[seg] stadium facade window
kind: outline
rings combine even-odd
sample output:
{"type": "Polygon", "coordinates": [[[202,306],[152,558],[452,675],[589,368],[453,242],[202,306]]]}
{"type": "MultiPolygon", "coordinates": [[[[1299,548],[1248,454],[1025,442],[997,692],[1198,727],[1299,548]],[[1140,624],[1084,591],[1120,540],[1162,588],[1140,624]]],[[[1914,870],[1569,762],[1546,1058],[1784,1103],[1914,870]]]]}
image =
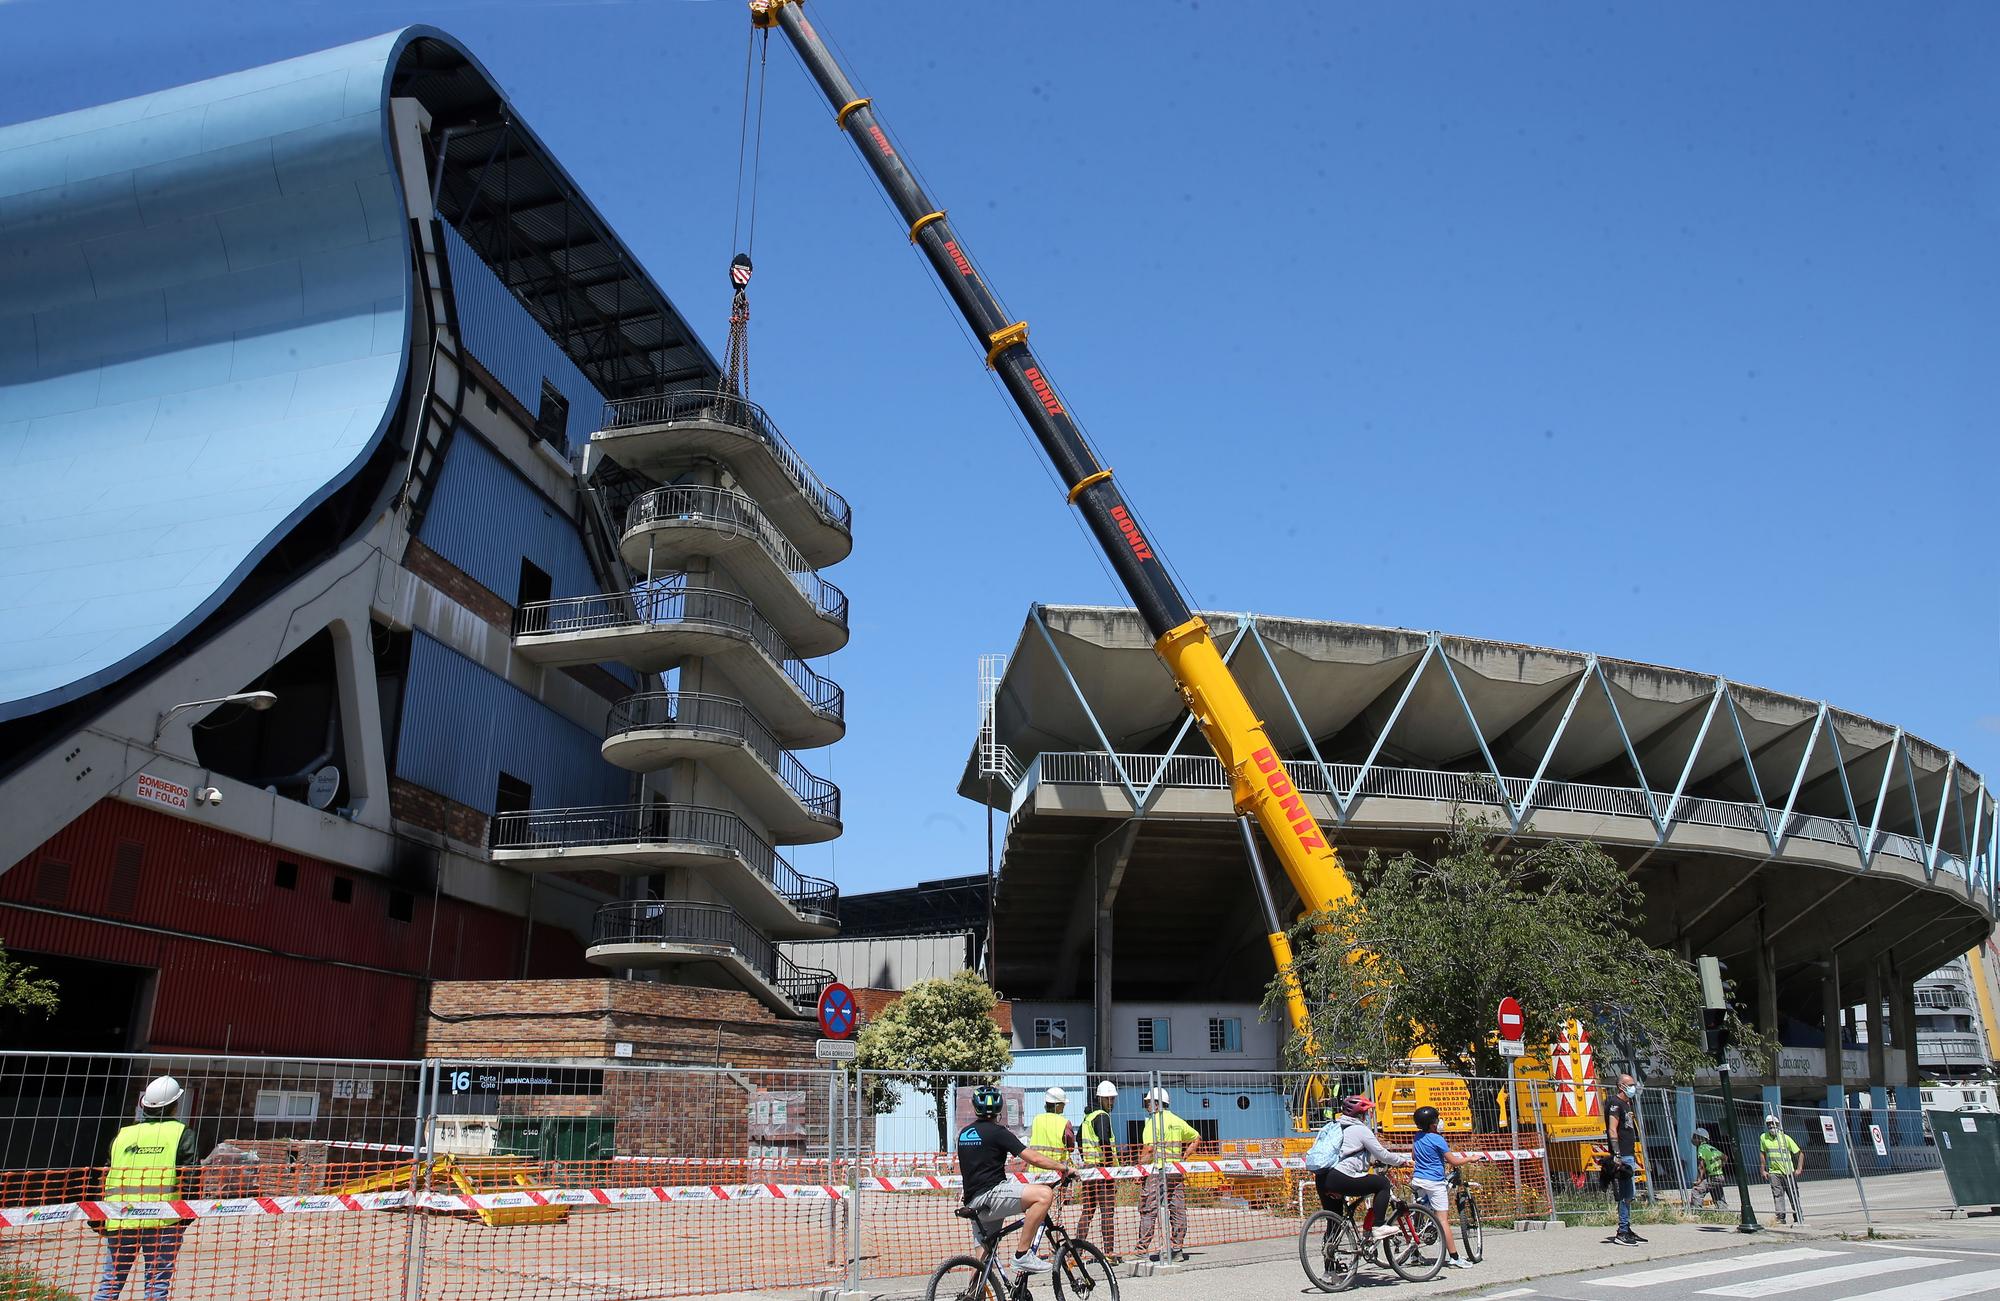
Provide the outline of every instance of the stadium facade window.
{"type": "Polygon", "coordinates": [[[1209,1051],[1213,1054],[1242,1054],[1242,1023],[1239,1017],[1221,1018],[1210,1018],[1208,1023],[1209,1051]]]}
{"type": "Polygon", "coordinates": [[[1032,1047],[1037,1049],[1046,1048],[1059,1048],[1067,1046],[1067,1018],[1035,1018],[1032,1027],[1032,1047]]]}
{"type": "Polygon", "coordinates": [[[1137,1051],[1142,1054],[1165,1054],[1171,1052],[1171,1020],[1164,1017],[1140,1017],[1137,1022],[1138,1036],[1137,1051]]]}

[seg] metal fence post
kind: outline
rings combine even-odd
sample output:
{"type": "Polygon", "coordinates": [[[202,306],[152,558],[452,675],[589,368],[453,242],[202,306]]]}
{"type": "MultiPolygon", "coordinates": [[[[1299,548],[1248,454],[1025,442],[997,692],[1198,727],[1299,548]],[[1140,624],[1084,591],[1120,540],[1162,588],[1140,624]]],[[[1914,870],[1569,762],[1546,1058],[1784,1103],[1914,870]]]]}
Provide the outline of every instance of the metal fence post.
{"type": "Polygon", "coordinates": [[[864,1145],[863,1120],[866,1110],[865,1072],[857,1068],[854,1072],[854,1086],[849,1117],[851,1140],[849,1148],[849,1211],[848,1215],[849,1247],[847,1266],[847,1292],[858,1294],[861,1289],[862,1232],[861,1225],[861,1170],[863,1162],[862,1151],[864,1145]]]}
{"type": "Polygon", "coordinates": [[[1507,1060],[1507,1107],[1510,1129],[1510,1143],[1512,1154],[1512,1173],[1513,1197],[1517,1207],[1522,1200],[1519,1115],[1519,1100],[1516,1065],[1518,1059],[1510,1056],[1507,1060]]]}
{"type": "MultiPolygon", "coordinates": [[[[1844,1109],[1842,1114],[1843,1124],[1845,1156],[1855,1181],[1865,1227],[1872,1230],[1872,1217],[1866,1197],[1861,1165],[1857,1157],[1852,1124],[1847,1122],[1851,1112],[1844,1109]]],[[[1868,1114],[1872,1123],[1873,1114],[1872,1109],[1868,1114]]]]}
{"type": "MultiPolygon", "coordinates": [[[[431,1175],[434,1164],[436,1120],[441,1063],[436,1059],[427,1059],[420,1064],[417,1104],[417,1118],[412,1145],[412,1173],[410,1196],[413,1203],[427,1197],[431,1189],[431,1175]]],[[[406,1294],[413,1301],[420,1301],[425,1292],[425,1266],[428,1231],[428,1217],[420,1206],[413,1204],[408,1211],[410,1251],[407,1260],[406,1294]]]]}
{"type": "MultiPolygon", "coordinates": [[[[842,1122],[839,1106],[841,1071],[837,1065],[830,1070],[827,1079],[827,1154],[824,1182],[828,1187],[834,1186],[838,1179],[838,1157],[839,1126],[842,1122]]],[[[838,1262],[841,1213],[838,1203],[839,1199],[829,1197],[829,1237],[827,1251],[827,1263],[830,1267],[838,1262]]]]}
{"type": "Polygon", "coordinates": [[[1550,1222],[1559,1222],[1553,1187],[1552,1162],[1553,1153],[1544,1118],[1543,1101],[1540,1097],[1540,1081],[1532,1078],[1529,1082],[1531,1096],[1535,1110],[1538,1144],[1543,1154],[1541,1162],[1545,1193],[1548,1199],[1548,1218],[1550,1222]]]}

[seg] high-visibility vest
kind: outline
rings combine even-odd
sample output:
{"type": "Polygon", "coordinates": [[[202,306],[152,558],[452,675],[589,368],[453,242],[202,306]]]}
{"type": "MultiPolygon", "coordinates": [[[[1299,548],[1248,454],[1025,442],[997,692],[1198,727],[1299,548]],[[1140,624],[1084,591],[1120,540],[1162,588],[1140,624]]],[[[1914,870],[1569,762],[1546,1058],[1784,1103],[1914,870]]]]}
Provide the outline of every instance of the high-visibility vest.
{"type": "Polygon", "coordinates": [[[1083,1163],[1088,1166],[1104,1166],[1115,1160],[1115,1142],[1100,1142],[1098,1138],[1098,1123],[1101,1119],[1108,1124],[1109,1112],[1103,1109],[1098,1109],[1087,1114],[1083,1122],[1080,1138],[1083,1163]]]}
{"type": "MultiPolygon", "coordinates": [[[[176,1120],[134,1123],[121,1129],[113,1140],[104,1185],[104,1199],[107,1203],[134,1202],[157,1202],[176,1198],[180,1190],[178,1151],[185,1124],[176,1120]]],[[[107,1218],[105,1228],[112,1230],[167,1227],[181,1223],[177,1218],[107,1218]]]]}
{"type": "Polygon", "coordinates": [[[1200,1133],[1176,1114],[1164,1107],[1147,1118],[1143,1127],[1144,1141],[1153,1147],[1156,1160],[1167,1161],[1177,1160],[1184,1156],[1189,1146],[1199,1141],[1200,1133]]]}
{"type": "Polygon", "coordinates": [[[1787,1135],[1781,1133],[1776,1136],[1768,1132],[1760,1136],[1760,1145],[1768,1172],[1778,1174],[1790,1174],[1794,1172],[1794,1156],[1799,1150],[1797,1144],[1787,1135]]]}
{"type": "Polygon", "coordinates": [[[1038,1155],[1052,1161],[1064,1161],[1068,1149],[1063,1140],[1070,1121],[1060,1113],[1046,1111],[1033,1119],[1027,1147],[1038,1155]]]}

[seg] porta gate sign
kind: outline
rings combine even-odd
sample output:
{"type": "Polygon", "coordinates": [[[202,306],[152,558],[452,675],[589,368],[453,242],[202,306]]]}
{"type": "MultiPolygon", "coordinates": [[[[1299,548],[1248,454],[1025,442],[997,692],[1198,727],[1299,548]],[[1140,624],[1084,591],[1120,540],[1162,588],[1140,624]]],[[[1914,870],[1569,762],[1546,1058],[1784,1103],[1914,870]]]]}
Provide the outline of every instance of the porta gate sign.
{"type": "Polygon", "coordinates": [[[838,1040],[850,1037],[855,1030],[858,1010],[852,990],[841,982],[828,983],[821,993],[817,1007],[818,1022],[823,1034],[829,1038],[838,1040]]]}

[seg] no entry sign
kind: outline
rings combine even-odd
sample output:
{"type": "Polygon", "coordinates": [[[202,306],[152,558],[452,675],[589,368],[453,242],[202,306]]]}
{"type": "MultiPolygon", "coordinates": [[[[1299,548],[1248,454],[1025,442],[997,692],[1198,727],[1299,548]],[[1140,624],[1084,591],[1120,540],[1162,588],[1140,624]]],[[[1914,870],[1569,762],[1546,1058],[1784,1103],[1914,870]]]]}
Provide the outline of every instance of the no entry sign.
{"type": "Polygon", "coordinates": [[[1518,1042],[1523,1038],[1524,1028],[1524,1019],[1522,1007],[1516,999],[1510,996],[1502,999],[1498,1009],[1498,1036],[1500,1040],[1518,1042]]]}
{"type": "Polygon", "coordinates": [[[850,988],[840,982],[832,982],[822,990],[817,1007],[818,1021],[823,1034],[832,1039],[845,1039],[854,1032],[857,1016],[856,1000],[850,988]]]}

